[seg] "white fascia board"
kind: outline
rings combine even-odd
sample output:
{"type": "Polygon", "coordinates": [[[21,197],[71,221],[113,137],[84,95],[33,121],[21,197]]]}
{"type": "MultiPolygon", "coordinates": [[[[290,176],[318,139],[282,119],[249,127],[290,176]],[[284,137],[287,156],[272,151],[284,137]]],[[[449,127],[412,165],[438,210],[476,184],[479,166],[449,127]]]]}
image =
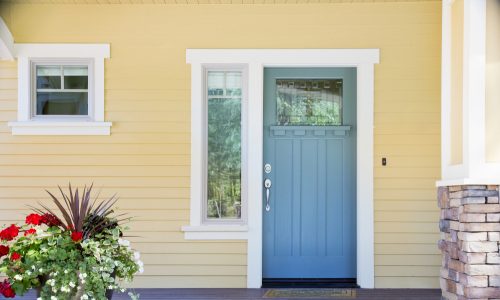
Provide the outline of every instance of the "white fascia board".
{"type": "Polygon", "coordinates": [[[4,19],[0,18],[0,60],[13,60],[15,56],[14,53],[14,40],[12,35],[6,24],[3,20],[4,19]]]}
{"type": "Polygon", "coordinates": [[[23,57],[66,58],[84,57],[103,58],[110,58],[110,44],[15,44],[14,46],[14,52],[16,57],[23,57]]]}
{"type": "Polygon", "coordinates": [[[344,65],[349,66],[363,64],[379,64],[379,49],[186,49],[186,60],[188,64],[201,63],[243,63],[256,62],[261,63],[267,66],[277,66],[294,64],[295,65],[320,66],[331,65],[340,66],[344,65]]]}

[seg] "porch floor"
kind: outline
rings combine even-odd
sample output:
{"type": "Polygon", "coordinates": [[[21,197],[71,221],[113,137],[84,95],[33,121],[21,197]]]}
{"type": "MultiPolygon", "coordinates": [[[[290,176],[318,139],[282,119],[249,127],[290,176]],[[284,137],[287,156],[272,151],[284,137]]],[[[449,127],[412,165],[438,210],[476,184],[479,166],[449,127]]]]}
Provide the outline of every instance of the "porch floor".
{"type": "MultiPolygon", "coordinates": [[[[238,300],[253,300],[257,299],[280,300],[290,299],[297,300],[315,299],[350,300],[354,299],[359,300],[440,300],[441,292],[439,289],[360,289],[356,290],[356,296],[345,298],[338,297],[326,298],[263,298],[268,289],[136,289],[135,291],[140,294],[140,299],[149,300],[171,299],[186,300],[213,300],[217,299],[238,300]]],[[[32,300],[36,299],[33,292],[21,297],[16,297],[16,299],[32,300]]],[[[125,294],[115,294],[112,300],[124,300],[130,298],[125,294]]]]}

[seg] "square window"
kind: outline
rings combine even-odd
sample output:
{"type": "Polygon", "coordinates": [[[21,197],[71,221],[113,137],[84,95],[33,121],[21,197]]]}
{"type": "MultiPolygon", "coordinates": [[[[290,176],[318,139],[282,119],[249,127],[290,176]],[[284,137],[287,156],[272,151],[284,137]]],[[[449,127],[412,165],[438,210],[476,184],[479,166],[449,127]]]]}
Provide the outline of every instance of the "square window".
{"type": "Polygon", "coordinates": [[[33,62],[33,70],[35,77],[32,105],[33,109],[32,114],[33,118],[41,117],[60,116],[68,117],[77,116],[85,116],[89,117],[89,64],[61,64],[37,62],[33,62]]]}
{"type": "Polygon", "coordinates": [[[13,135],[110,135],[111,122],[106,122],[104,113],[105,59],[110,58],[110,49],[109,44],[16,44],[16,48],[19,53],[17,57],[18,65],[18,107],[17,120],[8,123],[13,135]]]}

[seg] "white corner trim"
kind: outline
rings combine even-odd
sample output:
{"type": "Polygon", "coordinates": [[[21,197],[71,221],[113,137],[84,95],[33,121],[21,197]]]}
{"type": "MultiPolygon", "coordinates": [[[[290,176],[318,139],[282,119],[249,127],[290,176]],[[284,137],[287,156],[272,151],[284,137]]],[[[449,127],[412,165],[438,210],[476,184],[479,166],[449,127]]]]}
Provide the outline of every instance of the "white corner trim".
{"type": "Polygon", "coordinates": [[[452,18],[451,5],[453,1],[443,1],[442,8],[442,55],[441,128],[441,180],[436,183],[436,186],[470,184],[498,184],[500,180],[500,164],[486,161],[485,121],[485,107],[486,99],[485,90],[486,82],[485,73],[486,63],[485,59],[486,49],[486,0],[464,0],[463,46],[463,98],[462,113],[463,117],[462,128],[462,143],[463,163],[456,165],[450,164],[451,150],[451,138],[454,128],[451,127],[451,74],[452,18]]]}
{"type": "Polygon", "coordinates": [[[0,60],[13,60],[14,58],[14,40],[12,35],[6,24],[2,18],[0,16],[0,60]]]}
{"type": "Polygon", "coordinates": [[[11,129],[13,135],[110,135],[110,128],[113,124],[110,122],[89,122],[81,121],[67,122],[69,121],[61,122],[26,121],[22,121],[20,122],[8,122],[8,125],[11,129]]]}
{"type": "Polygon", "coordinates": [[[14,46],[14,53],[16,57],[61,58],[74,58],[78,57],[91,58],[110,58],[110,44],[30,44],[16,43],[14,46]]]}
{"type": "MultiPolygon", "coordinates": [[[[283,66],[296,67],[357,67],[357,128],[358,132],[357,159],[357,276],[358,284],[363,288],[374,288],[374,237],[373,168],[374,82],[374,64],[379,63],[379,49],[186,49],[186,62],[191,65],[192,120],[201,118],[203,112],[198,104],[203,95],[201,77],[203,64],[245,64],[248,68],[248,97],[253,100],[248,102],[248,124],[246,144],[252,146],[252,151],[248,151],[247,190],[248,207],[247,258],[247,288],[260,288],[262,283],[262,179],[263,153],[263,73],[265,67],[283,66]]],[[[205,238],[234,239],[237,231],[225,231],[220,234],[214,231],[188,231],[191,227],[195,228],[201,224],[201,214],[199,202],[202,194],[201,185],[203,179],[201,171],[202,156],[198,153],[202,142],[200,123],[192,123],[191,147],[191,226],[183,227],[185,238],[203,238],[202,234],[206,233],[205,238]]]]}

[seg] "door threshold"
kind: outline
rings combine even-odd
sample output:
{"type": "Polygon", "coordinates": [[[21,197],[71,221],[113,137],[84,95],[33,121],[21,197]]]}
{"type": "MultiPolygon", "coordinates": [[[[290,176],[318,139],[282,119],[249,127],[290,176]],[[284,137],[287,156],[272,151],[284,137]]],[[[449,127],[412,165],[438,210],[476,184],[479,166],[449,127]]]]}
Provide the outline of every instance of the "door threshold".
{"type": "Polygon", "coordinates": [[[262,283],[262,288],[359,288],[356,282],[356,278],[263,278],[262,283]]]}

